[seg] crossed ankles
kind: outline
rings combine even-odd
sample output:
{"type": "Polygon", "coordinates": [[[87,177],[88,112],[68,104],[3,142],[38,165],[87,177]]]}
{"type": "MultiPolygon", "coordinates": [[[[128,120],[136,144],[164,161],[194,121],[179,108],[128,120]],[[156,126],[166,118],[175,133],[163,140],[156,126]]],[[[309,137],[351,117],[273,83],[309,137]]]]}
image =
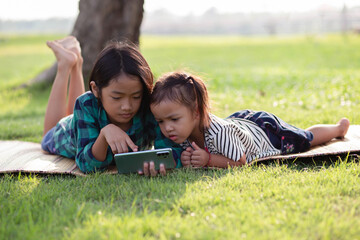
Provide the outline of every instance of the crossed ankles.
{"type": "Polygon", "coordinates": [[[65,70],[70,69],[77,63],[78,59],[77,55],[73,52],[65,48],[60,44],[56,41],[47,41],[47,45],[53,52],[57,60],[59,70],[65,70]]]}

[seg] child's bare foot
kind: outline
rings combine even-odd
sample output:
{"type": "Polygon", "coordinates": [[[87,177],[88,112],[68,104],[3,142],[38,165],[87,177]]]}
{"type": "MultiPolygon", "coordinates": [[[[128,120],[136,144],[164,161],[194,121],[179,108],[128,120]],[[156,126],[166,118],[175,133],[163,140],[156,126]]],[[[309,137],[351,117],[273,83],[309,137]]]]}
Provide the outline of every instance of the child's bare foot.
{"type": "Polygon", "coordinates": [[[59,40],[54,40],[57,42],[64,47],[64,48],[69,50],[75,53],[78,57],[78,58],[82,60],[81,51],[80,43],[78,41],[74,36],[68,36],[64,38],[59,40]]]}
{"type": "Polygon", "coordinates": [[[339,128],[339,136],[336,138],[344,138],[348,130],[350,125],[350,121],[346,118],[342,118],[337,124],[339,128]]]}
{"type": "Polygon", "coordinates": [[[64,47],[57,42],[55,41],[47,41],[47,45],[50,49],[51,48],[54,53],[58,63],[58,68],[65,68],[71,69],[76,63],[78,59],[77,55],[73,52],[64,48],[64,47]]]}

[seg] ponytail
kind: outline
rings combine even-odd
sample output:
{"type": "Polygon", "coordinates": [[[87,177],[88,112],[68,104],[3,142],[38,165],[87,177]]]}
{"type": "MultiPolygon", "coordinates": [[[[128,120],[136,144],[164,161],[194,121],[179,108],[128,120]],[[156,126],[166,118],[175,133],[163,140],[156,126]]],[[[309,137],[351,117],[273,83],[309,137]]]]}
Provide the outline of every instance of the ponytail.
{"type": "Polygon", "coordinates": [[[204,127],[208,128],[210,124],[209,121],[209,115],[208,117],[209,109],[209,103],[207,90],[205,85],[203,81],[199,78],[195,78],[195,80],[192,76],[188,76],[186,79],[187,81],[185,82],[188,82],[192,84],[196,101],[196,108],[199,113],[200,117],[200,128],[204,128],[204,127]]]}

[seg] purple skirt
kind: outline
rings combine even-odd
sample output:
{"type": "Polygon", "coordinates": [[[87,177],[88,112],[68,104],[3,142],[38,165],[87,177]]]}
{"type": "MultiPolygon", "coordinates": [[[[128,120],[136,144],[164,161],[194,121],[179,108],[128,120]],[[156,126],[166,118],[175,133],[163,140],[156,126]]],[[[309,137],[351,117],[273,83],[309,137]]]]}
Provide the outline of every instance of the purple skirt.
{"type": "Polygon", "coordinates": [[[281,150],[282,154],[286,154],[302,152],[307,151],[310,147],[310,143],[313,139],[313,135],[312,132],[295,127],[285,122],[276,116],[270,113],[263,111],[241,110],[243,111],[235,112],[227,118],[241,118],[246,119],[253,122],[259,126],[266,134],[275,148],[281,150]]]}

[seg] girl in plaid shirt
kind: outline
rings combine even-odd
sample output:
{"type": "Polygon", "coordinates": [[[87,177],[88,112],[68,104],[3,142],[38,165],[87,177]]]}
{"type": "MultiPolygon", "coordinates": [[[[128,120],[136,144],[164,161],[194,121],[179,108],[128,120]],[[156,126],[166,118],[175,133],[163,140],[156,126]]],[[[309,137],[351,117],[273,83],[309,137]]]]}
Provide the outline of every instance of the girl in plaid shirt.
{"type": "MultiPolygon", "coordinates": [[[[83,61],[79,42],[71,36],[60,40],[46,42],[56,56],[58,68],[49,98],[44,121],[44,136],[42,142],[42,149],[52,154],[56,154],[75,159],[80,170],[86,173],[105,169],[113,162],[113,154],[148,149],[154,145],[155,148],[172,147],[174,155],[180,167],[180,156],[181,148],[163,136],[149,108],[150,95],[153,85],[153,77],[150,67],[135,45],[115,42],[109,44],[100,52],[92,70],[89,81],[89,91],[85,93],[82,71],[82,65],[83,61]]],[[[153,164],[144,164],[144,175],[157,175],[153,164]]],[[[162,165],[160,172],[165,175],[165,169],[162,165]]]]}

